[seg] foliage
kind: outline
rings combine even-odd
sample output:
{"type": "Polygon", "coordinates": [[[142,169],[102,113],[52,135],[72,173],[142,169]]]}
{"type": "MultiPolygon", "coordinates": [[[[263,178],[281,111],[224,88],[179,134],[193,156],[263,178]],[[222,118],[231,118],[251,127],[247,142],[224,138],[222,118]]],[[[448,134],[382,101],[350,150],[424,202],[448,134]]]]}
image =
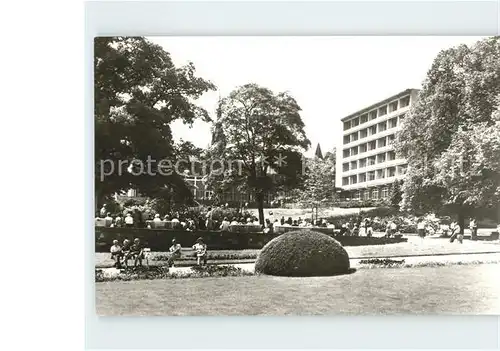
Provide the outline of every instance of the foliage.
{"type": "Polygon", "coordinates": [[[401,187],[403,182],[399,180],[397,180],[391,184],[390,191],[390,202],[391,206],[397,210],[399,210],[402,199],[402,191],[401,187]]]}
{"type": "Polygon", "coordinates": [[[175,163],[177,155],[174,147],[170,125],[175,119],[190,124],[197,119],[209,120],[208,113],[193,102],[207,91],[216,89],[213,84],[195,75],[195,66],[191,63],[182,67],[175,67],[169,54],[160,47],[141,37],[100,37],[95,39],[94,51],[95,55],[94,63],[95,135],[95,173],[96,203],[100,203],[102,198],[110,194],[133,188],[138,189],[142,194],[158,197],[174,197],[179,203],[190,197],[191,193],[177,173],[162,168],[163,174],[159,173],[159,161],[165,159],[175,163]],[[111,173],[101,182],[101,172],[111,173]],[[145,167],[141,173],[141,164],[145,167]],[[113,173],[110,165],[114,165],[113,173]]]}
{"type": "Polygon", "coordinates": [[[226,167],[217,172],[210,173],[210,181],[217,193],[228,187],[235,186],[242,191],[249,191],[254,192],[258,207],[260,223],[264,223],[263,205],[265,195],[273,191],[296,185],[301,176],[301,152],[311,145],[305,134],[303,122],[300,115],[300,107],[292,96],[287,93],[275,93],[268,89],[254,84],[246,84],[231,92],[228,97],[220,100],[218,111],[218,117],[214,127],[213,144],[210,153],[211,157],[224,160],[226,167]],[[233,167],[227,167],[229,161],[233,167]]]}
{"type": "Polygon", "coordinates": [[[381,266],[388,266],[401,265],[405,263],[405,260],[395,260],[387,258],[383,259],[376,258],[372,259],[368,259],[360,260],[359,263],[361,264],[365,264],[381,266]]]}
{"type": "Polygon", "coordinates": [[[190,271],[184,272],[170,272],[168,267],[153,266],[147,267],[131,267],[121,270],[118,274],[112,275],[106,275],[102,269],[96,269],[95,276],[95,282],[120,281],[142,280],[165,279],[201,278],[212,277],[245,276],[255,275],[253,273],[231,265],[209,265],[204,267],[200,267],[196,266],[192,267],[190,271]]]}
{"type": "Polygon", "coordinates": [[[493,37],[478,42],[472,46],[462,45],[440,52],[433,62],[416,102],[403,122],[395,145],[397,152],[407,159],[409,165],[403,186],[402,207],[420,214],[440,210],[442,206],[448,206],[458,213],[463,228],[463,217],[468,209],[482,206],[486,207],[498,204],[500,200],[498,162],[499,137],[498,108],[500,92],[500,37],[493,37]]]}
{"type": "Polygon", "coordinates": [[[325,276],[339,274],[348,273],[350,266],[348,254],[339,242],[327,235],[312,231],[306,230],[300,230],[281,235],[275,238],[265,245],[259,254],[255,266],[255,271],[269,275],[288,276],[325,276]]]}
{"type": "Polygon", "coordinates": [[[335,161],[327,158],[323,159],[318,157],[306,161],[305,174],[302,186],[294,192],[296,194],[295,201],[302,206],[316,210],[316,216],[320,207],[328,207],[332,205],[336,199],[335,176],[335,161]]]}

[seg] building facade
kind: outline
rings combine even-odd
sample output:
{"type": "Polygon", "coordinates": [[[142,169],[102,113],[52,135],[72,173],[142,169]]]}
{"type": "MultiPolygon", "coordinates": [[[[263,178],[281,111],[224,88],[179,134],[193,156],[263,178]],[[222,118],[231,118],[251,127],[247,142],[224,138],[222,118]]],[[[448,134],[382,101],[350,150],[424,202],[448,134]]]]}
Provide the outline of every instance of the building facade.
{"type": "Polygon", "coordinates": [[[383,199],[389,197],[389,187],[395,180],[403,177],[407,169],[406,160],[398,157],[394,151],[393,144],[396,134],[410,107],[417,100],[418,90],[414,89],[408,89],[363,109],[342,119],[342,139],[337,149],[336,176],[336,187],[342,189],[342,199],[360,200],[383,199]]]}

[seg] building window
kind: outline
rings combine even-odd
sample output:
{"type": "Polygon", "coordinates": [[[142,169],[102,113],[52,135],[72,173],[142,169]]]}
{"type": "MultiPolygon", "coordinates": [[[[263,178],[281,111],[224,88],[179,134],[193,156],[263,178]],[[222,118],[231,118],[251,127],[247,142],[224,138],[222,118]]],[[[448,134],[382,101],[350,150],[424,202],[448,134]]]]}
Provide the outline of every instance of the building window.
{"type": "Polygon", "coordinates": [[[396,153],[394,151],[390,151],[387,153],[387,157],[388,161],[392,161],[396,159],[396,153]]]}
{"type": "Polygon", "coordinates": [[[377,127],[376,125],[371,127],[370,127],[368,131],[368,133],[370,136],[376,134],[377,132],[377,127]]]}
{"type": "Polygon", "coordinates": [[[382,116],[387,114],[387,105],[380,107],[378,111],[378,116],[382,116]]]}
{"type": "Polygon", "coordinates": [[[377,112],[375,109],[373,112],[372,110],[369,114],[369,120],[373,120],[377,118],[377,112]]]}
{"type": "Polygon", "coordinates": [[[368,130],[366,129],[364,129],[360,131],[360,136],[361,140],[362,138],[366,138],[368,134],[368,130]]]}
{"type": "Polygon", "coordinates": [[[353,128],[354,127],[355,127],[359,125],[359,118],[355,118],[352,122],[351,124],[353,128]]]}
{"type": "Polygon", "coordinates": [[[366,152],[367,150],[367,144],[363,144],[359,146],[359,152],[362,153],[366,152]]]}
{"type": "Polygon", "coordinates": [[[357,169],[357,161],[352,161],[350,164],[350,169],[353,170],[357,169]]]}
{"type": "Polygon", "coordinates": [[[356,132],[352,134],[351,135],[351,142],[359,140],[358,139],[358,133],[356,132]]]}
{"type": "Polygon", "coordinates": [[[348,177],[344,177],[343,179],[342,177],[342,184],[343,186],[348,185],[349,185],[349,179],[348,177]]]}
{"type": "Polygon", "coordinates": [[[382,154],[378,154],[377,157],[377,163],[382,163],[386,161],[386,157],[385,153],[380,153],[382,154]]]}
{"type": "Polygon", "coordinates": [[[388,144],[387,143],[386,138],[382,138],[377,140],[378,146],[379,148],[384,147],[388,144]]]}
{"type": "Polygon", "coordinates": [[[349,157],[350,155],[350,149],[344,149],[343,152],[343,158],[349,157]]]}
{"type": "Polygon", "coordinates": [[[366,182],[366,174],[364,173],[360,173],[358,177],[359,177],[359,182],[361,183],[366,182]]]}
{"type": "Polygon", "coordinates": [[[395,167],[391,167],[389,168],[388,169],[388,177],[394,177],[396,173],[396,169],[395,167]]]}
{"type": "Polygon", "coordinates": [[[350,137],[351,136],[347,135],[343,137],[343,142],[344,144],[348,144],[350,141],[350,137]]]}
{"type": "Polygon", "coordinates": [[[353,195],[354,195],[354,200],[359,200],[360,198],[360,191],[355,191],[353,195]]]}
{"type": "Polygon", "coordinates": [[[357,175],[354,175],[350,177],[350,184],[356,184],[357,182],[357,175]]]}
{"type": "Polygon", "coordinates": [[[394,143],[395,139],[395,134],[392,134],[387,136],[388,145],[392,145],[394,143]]]}
{"type": "Polygon", "coordinates": [[[387,125],[386,122],[381,122],[383,123],[379,123],[378,126],[378,132],[382,132],[386,130],[387,129],[387,125]]]}
{"type": "Polygon", "coordinates": [[[362,158],[364,159],[360,159],[359,162],[359,168],[363,168],[366,167],[366,158],[362,158]]]}
{"type": "Polygon", "coordinates": [[[367,159],[368,160],[367,162],[368,166],[370,166],[375,165],[376,161],[376,157],[374,156],[372,156],[367,159]]]}
{"type": "Polygon", "coordinates": [[[351,121],[346,121],[345,123],[344,121],[343,128],[345,130],[347,130],[351,128],[351,121]]]}
{"type": "Polygon", "coordinates": [[[343,172],[349,171],[349,163],[344,163],[343,166],[343,172]]]}
{"type": "Polygon", "coordinates": [[[361,116],[360,119],[360,123],[363,124],[361,123],[366,123],[368,120],[368,116],[369,115],[365,114],[361,116]]]}
{"type": "Polygon", "coordinates": [[[406,96],[408,97],[405,97],[400,100],[400,104],[401,108],[406,107],[410,104],[410,96],[406,96]]]}
{"type": "Polygon", "coordinates": [[[368,150],[374,150],[376,147],[376,141],[371,141],[368,145],[368,150]]]}
{"type": "Polygon", "coordinates": [[[398,101],[394,101],[396,102],[392,102],[389,106],[389,112],[393,112],[397,110],[398,108],[398,101]]]}
{"type": "Polygon", "coordinates": [[[383,189],[382,187],[381,193],[381,197],[382,199],[386,199],[388,196],[388,190],[385,186],[383,189]]]}
{"type": "Polygon", "coordinates": [[[385,169],[381,169],[377,170],[377,179],[384,179],[385,177],[385,169]]]}
{"type": "Polygon", "coordinates": [[[371,181],[375,180],[375,171],[372,171],[368,172],[368,180],[371,181]]]}
{"type": "Polygon", "coordinates": [[[351,150],[351,156],[359,154],[358,153],[358,147],[356,146],[357,147],[352,147],[351,150]]]}
{"type": "Polygon", "coordinates": [[[392,128],[398,127],[397,126],[397,117],[395,117],[389,120],[389,129],[392,128]]]}
{"type": "Polygon", "coordinates": [[[378,199],[379,192],[378,189],[373,189],[372,192],[372,199],[378,199]]]}
{"type": "Polygon", "coordinates": [[[370,198],[370,192],[369,190],[365,190],[363,195],[363,199],[365,200],[369,200],[370,198]]]}
{"type": "Polygon", "coordinates": [[[398,175],[402,175],[406,174],[407,170],[407,166],[405,165],[401,166],[399,166],[398,169],[398,175]]]}

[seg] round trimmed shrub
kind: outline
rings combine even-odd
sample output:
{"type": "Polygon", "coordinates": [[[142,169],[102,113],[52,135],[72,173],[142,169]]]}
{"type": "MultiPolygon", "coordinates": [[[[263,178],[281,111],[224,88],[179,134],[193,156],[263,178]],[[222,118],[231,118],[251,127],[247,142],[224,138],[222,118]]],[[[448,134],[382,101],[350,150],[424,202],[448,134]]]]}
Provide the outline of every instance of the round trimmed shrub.
{"type": "Polygon", "coordinates": [[[298,230],[281,235],[268,242],[263,248],[259,254],[255,266],[255,271],[262,274],[281,276],[327,276],[348,273],[350,268],[349,256],[341,244],[341,243],[327,235],[318,232],[307,230],[298,230]]]}

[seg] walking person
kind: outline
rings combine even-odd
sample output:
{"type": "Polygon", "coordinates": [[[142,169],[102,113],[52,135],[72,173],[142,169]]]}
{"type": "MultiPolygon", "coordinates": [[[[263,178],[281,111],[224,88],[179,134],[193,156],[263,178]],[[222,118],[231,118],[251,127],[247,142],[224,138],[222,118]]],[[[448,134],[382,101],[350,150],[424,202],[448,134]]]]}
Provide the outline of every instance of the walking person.
{"type": "Polygon", "coordinates": [[[418,220],[417,227],[418,236],[422,239],[426,236],[426,227],[425,222],[422,218],[418,220]]]}
{"type": "Polygon", "coordinates": [[[461,233],[461,228],[457,222],[453,222],[450,227],[451,227],[452,234],[450,238],[450,243],[452,243],[457,239],[459,243],[463,244],[463,233],[461,233]]]}
{"type": "Polygon", "coordinates": [[[477,222],[475,218],[470,218],[469,227],[471,231],[471,240],[477,240],[477,233],[478,227],[477,222]]]}

